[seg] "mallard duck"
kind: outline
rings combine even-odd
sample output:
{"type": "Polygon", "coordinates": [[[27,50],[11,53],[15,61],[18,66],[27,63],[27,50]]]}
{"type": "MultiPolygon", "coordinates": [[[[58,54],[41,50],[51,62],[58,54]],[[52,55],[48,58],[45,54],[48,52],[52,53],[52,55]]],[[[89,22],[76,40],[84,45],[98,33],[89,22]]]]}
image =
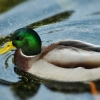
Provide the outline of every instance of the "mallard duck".
{"type": "Polygon", "coordinates": [[[98,79],[100,78],[100,46],[95,45],[80,41],[76,40],[72,40],[60,41],[52,44],[48,46],[40,46],[42,45],[41,40],[37,32],[32,29],[28,28],[21,28],[17,30],[16,30],[13,35],[12,34],[11,40],[6,46],[0,49],[0,54],[3,54],[15,48],[15,47],[17,48],[14,55],[15,65],[21,69],[22,70],[42,78],[60,81],[86,81],[98,79]]]}

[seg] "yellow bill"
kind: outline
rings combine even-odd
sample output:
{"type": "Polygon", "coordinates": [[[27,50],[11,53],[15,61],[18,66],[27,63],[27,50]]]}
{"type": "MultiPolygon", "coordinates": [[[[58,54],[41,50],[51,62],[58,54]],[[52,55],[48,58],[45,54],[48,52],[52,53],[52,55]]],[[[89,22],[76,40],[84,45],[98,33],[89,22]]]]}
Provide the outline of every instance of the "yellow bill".
{"type": "Polygon", "coordinates": [[[14,49],[15,48],[12,44],[12,41],[8,42],[3,48],[0,48],[0,55],[4,54],[14,49]]]}

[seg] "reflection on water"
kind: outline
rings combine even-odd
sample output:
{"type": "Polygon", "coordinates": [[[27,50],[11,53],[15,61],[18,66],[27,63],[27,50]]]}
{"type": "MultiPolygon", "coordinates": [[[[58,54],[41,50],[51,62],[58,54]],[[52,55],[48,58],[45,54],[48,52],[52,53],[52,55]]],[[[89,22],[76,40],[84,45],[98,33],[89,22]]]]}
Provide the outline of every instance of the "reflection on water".
{"type": "Polygon", "coordinates": [[[96,13],[92,13],[91,15],[100,15],[100,12],[94,12],[96,13]]]}
{"type": "Polygon", "coordinates": [[[33,29],[38,27],[41,26],[45,25],[50,24],[56,23],[64,20],[64,19],[68,19],[72,14],[74,11],[65,11],[67,12],[63,12],[59,14],[57,14],[53,16],[48,18],[41,21],[39,21],[27,26],[27,27],[32,28],[33,28],[33,29]]]}
{"type": "Polygon", "coordinates": [[[0,36],[0,46],[4,44],[5,43],[6,43],[10,40],[11,34],[5,37],[0,36]]]}
{"type": "MultiPolygon", "coordinates": [[[[67,12],[63,12],[55,15],[46,19],[33,23],[30,25],[29,25],[25,27],[32,28],[33,29],[44,25],[51,24],[62,21],[62,20],[67,19],[71,16],[74,11],[65,11],[67,12]]],[[[4,37],[1,36],[0,39],[0,45],[2,45],[10,40],[10,39],[12,35],[12,33],[4,37]]]]}
{"type": "Polygon", "coordinates": [[[6,12],[7,11],[18,4],[24,1],[27,1],[25,0],[9,0],[11,1],[7,0],[0,0],[0,13],[6,12]]]}
{"type": "Polygon", "coordinates": [[[26,100],[31,97],[35,96],[35,95],[37,92],[39,88],[40,84],[40,83],[31,79],[26,79],[23,77],[21,77],[19,82],[16,83],[11,86],[12,92],[13,90],[13,95],[14,93],[15,97],[20,98],[20,100],[26,100]]]}
{"type": "MultiPolygon", "coordinates": [[[[21,70],[16,67],[14,69],[15,73],[19,75],[20,76],[19,79],[21,79],[17,82],[11,82],[3,80],[0,80],[0,84],[2,84],[6,86],[10,86],[12,91],[16,98],[19,98],[19,100],[28,100],[30,98],[36,96],[34,95],[38,95],[37,94],[40,89],[40,85],[43,84],[44,84],[45,88],[49,89],[51,91],[61,93],[68,94],[72,94],[70,95],[74,94],[75,95],[76,93],[76,96],[80,94],[89,93],[91,93],[91,88],[88,82],[87,83],[81,82],[58,82],[49,80],[41,79],[25,72],[21,70]]],[[[95,84],[99,92],[100,88],[100,84],[99,86],[100,80],[96,81],[94,81],[95,84]]]]}
{"type": "MultiPolygon", "coordinates": [[[[27,100],[27,98],[31,98],[30,97],[35,95],[37,92],[39,88],[40,84],[38,81],[34,80],[35,79],[31,77],[33,76],[31,76],[26,73],[22,71],[23,72],[20,71],[20,75],[23,75],[19,77],[21,79],[17,82],[11,82],[3,80],[0,80],[0,84],[7,86],[10,86],[12,91],[16,98],[19,98],[21,100],[27,100]]],[[[20,70],[15,69],[15,70],[18,74],[17,70],[18,71],[20,70]]]]}
{"type": "Polygon", "coordinates": [[[33,83],[33,81],[36,82],[43,84],[49,89],[53,91],[55,91],[67,93],[83,93],[87,91],[87,92],[91,92],[89,82],[86,83],[82,82],[66,82],[54,81],[47,79],[40,78],[34,75],[32,75],[19,69],[16,67],[15,66],[14,70],[17,75],[18,73],[18,75],[23,77],[23,79],[28,80],[26,81],[31,80],[31,81],[28,81],[31,82],[32,81],[33,83]]]}

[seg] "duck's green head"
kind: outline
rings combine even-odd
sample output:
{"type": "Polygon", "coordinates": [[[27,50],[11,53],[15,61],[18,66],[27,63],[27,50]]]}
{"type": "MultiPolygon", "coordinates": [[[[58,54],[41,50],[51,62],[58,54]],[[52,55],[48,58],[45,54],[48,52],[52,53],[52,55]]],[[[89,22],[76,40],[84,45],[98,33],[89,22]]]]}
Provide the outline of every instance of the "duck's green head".
{"type": "MultiPolygon", "coordinates": [[[[12,44],[14,47],[19,48],[21,49],[24,54],[28,56],[35,55],[39,54],[41,51],[41,40],[38,34],[33,30],[29,28],[21,28],[17,30],[16,30],[13,34],[11,38],[12,44]]],[[[8,46],[9,48],[11,47],[9,46],[8,46]]],[[[3,50],[5,48],[4,46],[3,50]]],[[[5,51],[7,52],[6,49],[5,51]]],[[[10,43],[11,45],[11,42],[10,43]]],[[[11,48],[12,50],[12,47],[11,48]]]]}

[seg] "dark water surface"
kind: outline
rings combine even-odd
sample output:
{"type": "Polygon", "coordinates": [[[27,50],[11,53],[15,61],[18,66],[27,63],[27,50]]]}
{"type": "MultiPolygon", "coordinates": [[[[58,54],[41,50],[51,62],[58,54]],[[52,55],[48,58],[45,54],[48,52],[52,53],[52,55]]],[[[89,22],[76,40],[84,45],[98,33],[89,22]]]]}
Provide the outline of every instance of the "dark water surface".
{"type": "MultiPolygon", "coordinates": [[[[10,8],[1,14],[0,15],[0,43],[1,47],[5,42],[9,40],[10,34],[11,34],[17,29],[23,27],[30,27],[35,29],[39,34],[43,42],[43,45],[47,45],[51,43],[59,40],[70,39],[80,40],[92,43],[98,45],[100,44],[100,0],[90,0],[92,1],[86,0],[35,0],[24,0],[26,1],[17,5],[12,8],[10,8]]],[[[71,83],[65,82],[67,83],[52,82],[49,80],[42,80],[32,76],[27,73],[24,72],[17,69],[13,63],[13,57],[14,51],[12,51],[4,55],[0,56],[0,100],[98,100],[100,99],[99,95],[92,96],[91,89],[88,82],[83,83],[79,82],[75,83],[75,82],[71,83]]],[[[96,86],[98,91],[100,91],[100,80],[94,80],[94,82],[96,86]]]]}

